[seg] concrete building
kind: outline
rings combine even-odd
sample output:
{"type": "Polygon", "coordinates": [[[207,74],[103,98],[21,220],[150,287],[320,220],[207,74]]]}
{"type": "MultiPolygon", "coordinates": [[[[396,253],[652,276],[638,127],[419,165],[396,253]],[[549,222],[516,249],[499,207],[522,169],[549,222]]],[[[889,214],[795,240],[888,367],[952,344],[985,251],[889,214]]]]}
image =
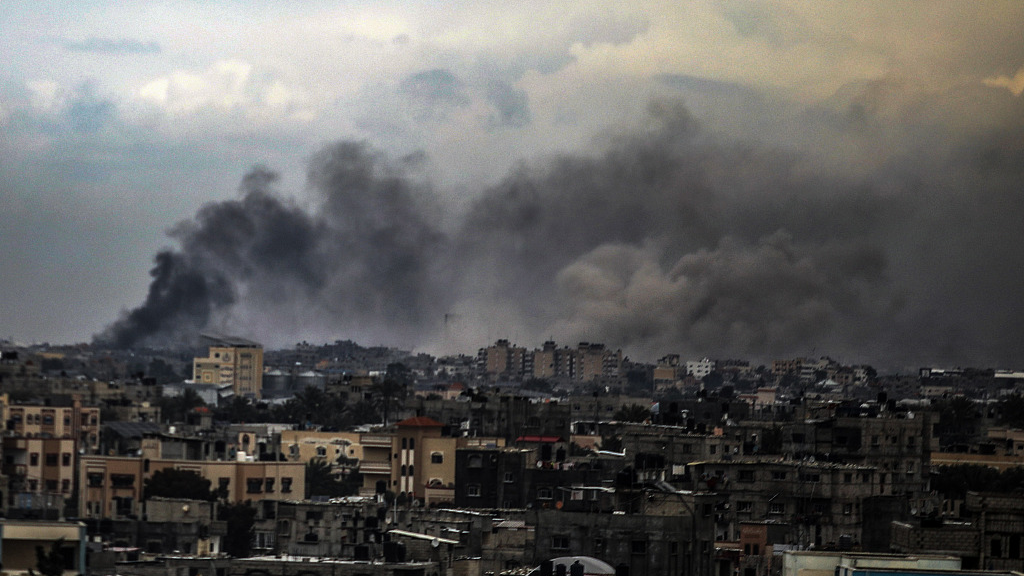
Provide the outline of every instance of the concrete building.
{"type": "Polygon", "coordinates": [[[692,360],[686,362],[686,373],[700,379],[708,375],[715,370],[716,362],[705,357],[700,360],[692,360]]]}
{"type": "Polygon", "coordinates": [[[3,416],[8,433],[17,437],[40,437],[73,439],[77,444],[77,448],[83,449],[88,453],[95,453],[99,445],[100,419],[100,408],[83,406],[81,400],[75,399],[68,406],[50,405],[41,405],[9,404],[7,394],[2,394],[0,399],[4,412],[3,416]]]}
{"type": "Polygon", "coordinates": [[[58,522],[52,521],[0,519],[0,564],[5,575],[17,575],[28,574],[37,568],[36,547],[42,548],[45,552],[49,552],[54,544],[60,541],[64,559],[64,574],[70,576],[87,574],[86,551],[87,541],[85,525],[79,522],[58,522]]]}
{"type": "Polygon", "coordinates": [[[212,489],[223,491],[228,502],[301,499],[305,497],[305,463],[293,462],[165,460],[134,457],[87,456],[82,458],[79,475],[80,491],[79,518],[141,518],[141,504],[144,494],[144,481],[157,471],[171,468],[192,471],[210,481],[212,489]]]}
{"type": "Polygon", "coordinates": [[[75,469],[78,457],[75,439],[69,438],[22,437],[3,437],[3,473],[8,479],[10,498],[8,508],[8,516],[26,518],[41,518],[55,520],[63,516],[66,501],[71,498],[75,487],[75,469]]]}
{"type": "Polygon", "coordinates": [[[262,394],[263,360],[263,347],[258,343],[241,338],[207,335],[202,337],[210,342],[208,356],[203,358],[198,357],[193,360],[193,379],[196,383],[209,384],[230,385],[235,395],[243,397],[260,398],[262,394]]]}

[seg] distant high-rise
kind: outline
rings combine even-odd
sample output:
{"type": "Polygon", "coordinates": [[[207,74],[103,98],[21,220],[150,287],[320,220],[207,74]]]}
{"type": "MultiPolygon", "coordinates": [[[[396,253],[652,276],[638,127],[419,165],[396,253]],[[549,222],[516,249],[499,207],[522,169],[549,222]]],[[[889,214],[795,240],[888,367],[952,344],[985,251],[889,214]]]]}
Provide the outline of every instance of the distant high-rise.
{"type": "Polygon", "coordinates": [[[260,399],[262,390],[263,360],[263,350],[261,344],[241,338],[235,337],[203,334],[202,338],[210,343],[208,357],[194,357],[193,375],[195,383],[230,385],[235,395],[260,399]]]}

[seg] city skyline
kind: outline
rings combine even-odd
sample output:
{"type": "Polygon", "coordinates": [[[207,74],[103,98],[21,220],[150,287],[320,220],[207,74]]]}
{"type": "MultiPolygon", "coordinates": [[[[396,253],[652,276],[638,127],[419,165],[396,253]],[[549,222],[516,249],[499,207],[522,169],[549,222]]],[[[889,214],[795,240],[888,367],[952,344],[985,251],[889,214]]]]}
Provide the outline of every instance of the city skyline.
{"type": "Polygon", "coordinates": [[[446,353],[510,336],[525,342],[597,340],[648,362],[666,353],[721,357],[803,357],[814,350],[855,363],[1019,366],[1024,364],[1024,308],[1016,303],[1024,269],[1024,171],[1024,41],[1017,30],[1024,6],[998,2],[921,4],[882,2],[836,5],[725,2],[549,5],[374,3],[63,4],[12,3],[0,16],[7,66],[0,73],[0,292],[0,335],[22,341],[158,343],[206,329],[243,334],[271,345],[345,339],[446,353]]]}

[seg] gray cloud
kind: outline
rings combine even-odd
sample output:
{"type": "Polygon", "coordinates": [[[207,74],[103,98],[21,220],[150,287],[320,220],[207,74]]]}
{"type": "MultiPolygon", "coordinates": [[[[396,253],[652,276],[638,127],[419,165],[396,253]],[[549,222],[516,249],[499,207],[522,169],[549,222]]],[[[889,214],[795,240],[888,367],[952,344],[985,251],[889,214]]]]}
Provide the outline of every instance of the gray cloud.
{"type": "Polygon", "coordinates": [[[531,116],[528,96],[525,91],[517,89],[506,82],[498,81],[492,81],[487,88],[487,98],[497,112],[497,116],[492,123],[498,126],[523,127],[530,122],[531,116]]]}
{"type": "Polygon", "coordinates": [[[450,109],[467,107],[470,103],[470,98],[462,81],[448,69],[433,69],[412,74],[401,82],[399,86],[399,93],[408,99],[419,115],[429,117],[444,116],[450,109]]]}
{"type": "Polygon", "coordinates": [[[65,41],[63,45],[66,50],[74,52],[108,54],[156,54],[161,52],[161,46],[156,41],[142,41],[135,39],[124,38],[118,39],[94,37],[90,37],[80,41],[65,41]]]}
{"type": "Polygon", "coordinates": [[[1024,183],[1021,103],[1003,90],[990,90],[975,104],[1006,120],[1002,125],[966,130],[956,123],[956,93],[921,96],[895,83],[853,90],[830,110],[808,110],[796,141],[785,149],[755,140],[726,138],[709,130],[674,100],[653,103],[648,128],[614,135],[587,154],[557,156],[520,165],[496,185],[480,191],[452,229],[441,229],[437,196],[415,167],[358,143],[343,142],[324,149],[310,163],[309,186],[319,200],[313,209],[301,209],[274,191],[272,175],[259,169],[245,179],[240,200],[208,205],[172,233],[180,249],[160,255],[149,300],[110,328],[100,341],[129,345],[191,332],[198,326],[233,320],[269,337],[289,318],[302,317],[306,333],[364,335],[406,345],[437,342],[443,314],[456,311],[474,336],[490,323],[531,343],[547,339],[603,341],[646,359],[668,352],[757,357],[818,353],[900,367],[930,361],[1018,366],[1024,359],[1017,344],[1024,340],[1024,309],[1014,302],[1024,275],[1024,183]],[[191,273],[205,279],[206,305],[176,297],[173,280],[191,273]],[[181,265],[178,276],[165,261],[181,265]]]}

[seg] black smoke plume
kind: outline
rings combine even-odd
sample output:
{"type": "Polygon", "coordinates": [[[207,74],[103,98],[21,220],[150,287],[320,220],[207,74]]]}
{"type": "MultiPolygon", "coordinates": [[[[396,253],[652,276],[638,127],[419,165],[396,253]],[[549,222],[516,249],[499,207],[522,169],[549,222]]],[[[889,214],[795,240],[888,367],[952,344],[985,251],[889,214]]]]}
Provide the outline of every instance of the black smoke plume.
{"type": "Polygon", "coordinates": [[[515,336],[528,347],[552,336],[564,342],[601,341],[647,360],[668,352],[707,356],[768,358],[813,353],[892,366],[927,362],[993,364],[1024,363],[1024,306],[1017,302],[1024,273],[1024,125],[1020,102],[992,91],[979,105],[998,107],[1006,123],[970,131],[933,118],[952,113],[950,108],[929,109],[887,95],[882,105],[870,100],[887,87],[872,85],[833,109],[808,112],[809,127],[788,147],[717,135],[699,123],[678,103],[655,103],[649,128],[611,138],[590,155],[565,155],[517,167],[501,183],[480,191],[451,225],[442,225],[443,205],[429,184],[406,159],[392,159],[363,143],[343,142],[324,149],[311,162],[308,181],[315,201],[306,208],[276,192],[273,173],[257,168],[243,180],[240,199],[206,205],[170,233],[180,248],[158,255],[148,300],[96,337],[98,343],[123,347],[180,340],[205,327],[285,343],[290,338],[341,338],[468,351],[495,337],[515,336]]]}

